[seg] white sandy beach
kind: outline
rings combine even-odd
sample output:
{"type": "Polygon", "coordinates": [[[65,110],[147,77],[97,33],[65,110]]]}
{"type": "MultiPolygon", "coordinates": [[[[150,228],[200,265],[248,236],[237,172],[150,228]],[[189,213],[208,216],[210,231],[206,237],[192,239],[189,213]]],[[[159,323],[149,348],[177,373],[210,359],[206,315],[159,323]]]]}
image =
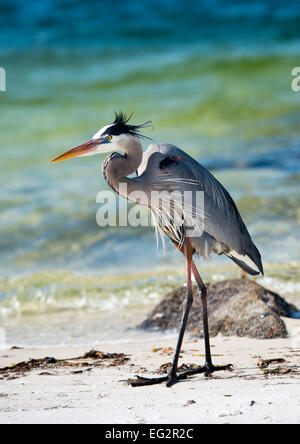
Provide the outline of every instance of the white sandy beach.
{"type": "MultiPolygon", "coordinates": [[[[163,385],[134,388],[121,381],[130,378],[139,373],[145,376],[150,375],[162,365],[172,360],[171,353],[161,350],[154,352],[153,348],[175,347],[176,338],[164,339],[155,343],[146,339],[142,342],[123,344],[104,344],[96,349],[111,353],[115,352],[128,354],[130,359],[126,364],[115,367],[97,368],[75,375],[67,368],[57,368],[44,371],[37,369],[15,379],[0,378],[0,423],[106,423],[110,424],[163,423],[179,424],[184,423],[300,423],[300,320],[285,319],[291,334],[289,339],[258,340],[232,337],[222,337],[212,338],[212,342],[215,364],[233,363],[234,372],[221,372],[207,379],[202,375],[197,375],[170,388],[163,385]],[[287,374],[266,376],[257,366],[259,355],[264,359],[284,358],[286,363],[273,365],[268,368],[295,366],[293,372],[287,374]],[[143,368],[149,371],[143,374],[143,368]]],[[[1,368],[26,360],[50,356],[59,359],[78,357],[89,351],[89,347],[65,347],[0,351],[0,364],[1,368]]],[[[198,355],[203,353],[203,341],[185,340],[180,363],[202,363],[204,358],[198,355]]]]}

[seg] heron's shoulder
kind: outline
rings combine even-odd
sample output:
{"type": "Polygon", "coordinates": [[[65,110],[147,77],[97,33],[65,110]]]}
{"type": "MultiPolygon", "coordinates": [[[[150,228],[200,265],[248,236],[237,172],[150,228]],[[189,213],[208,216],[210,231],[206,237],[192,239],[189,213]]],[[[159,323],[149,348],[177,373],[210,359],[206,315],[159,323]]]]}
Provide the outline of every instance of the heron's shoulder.
{"type": "Polygon", "coordinates": [[[163,155],[167,157],[170,156],[179,155],[183,156],[187,158],[190,158],[190,156],[184,151],[178,147],[172,144],[170,144],[164,143],[166,144],[162,144],[158,145],[159,149],[159,152],[163,155]]]}
{"type": "Polygon", "coordinates": [[[137,172],[139,176],[140,175],[147,170],[146,169],[154,166],[161,169],[165,164],[170,165],[173,161],[175,159],[179,157],[183,160],[187,161],[191,159],[186,153],[177,147],[171,144],[151,144],[144,153],[142,162],[137,172]]]}

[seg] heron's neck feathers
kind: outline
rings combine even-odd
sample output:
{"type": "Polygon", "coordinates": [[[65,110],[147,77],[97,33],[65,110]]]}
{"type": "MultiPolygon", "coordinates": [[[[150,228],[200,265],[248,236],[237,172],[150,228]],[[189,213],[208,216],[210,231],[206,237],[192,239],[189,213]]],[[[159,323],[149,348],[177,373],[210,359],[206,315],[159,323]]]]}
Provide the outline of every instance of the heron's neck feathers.
{"type": "Polygon", "coordinates": [[[128,197],[123,193],[124,188],[129,194],[132,184],[132,179],[127,177],[137,171],[142,162],[143,156],[143,149],[140,140],[136,137],[130,136],[120,142],[118,149],[124,152],[124,155],[116,153],[111,154],[108,158],[106,158],[102,166],[102,171],[105,178],[110,187],[119,194],[126,198],[128,197]]]}

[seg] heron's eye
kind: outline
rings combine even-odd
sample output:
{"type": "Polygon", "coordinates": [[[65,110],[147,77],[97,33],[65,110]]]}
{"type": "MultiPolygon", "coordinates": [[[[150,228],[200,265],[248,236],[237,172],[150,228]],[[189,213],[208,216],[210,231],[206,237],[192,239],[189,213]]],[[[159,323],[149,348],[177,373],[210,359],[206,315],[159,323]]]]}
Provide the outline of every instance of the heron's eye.
{"type": "Polygon", "coordinates": [[[106,135],[106,140],[109,141],[113,140],[112,139],[112,136],[108,135],[107,137],[106,135]]]}

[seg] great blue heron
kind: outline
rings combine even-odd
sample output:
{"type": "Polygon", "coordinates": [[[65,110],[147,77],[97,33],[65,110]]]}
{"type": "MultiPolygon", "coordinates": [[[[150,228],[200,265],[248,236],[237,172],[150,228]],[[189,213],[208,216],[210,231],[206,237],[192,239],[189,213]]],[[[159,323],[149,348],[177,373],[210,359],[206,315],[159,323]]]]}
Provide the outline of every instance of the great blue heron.
{"type": "Polygon", "coordinates": [[[166,382],[168,387],[192,374],[203,373],[207,376],[216,371],[231,369],[230,365],[214,366],[212,362],[209,335],[207,308],[207,291],[193,260],[194,254],[207,258],[211,253],[225,254],[250,275],[264,274],[260,253],[253,242],[232,198],[218,180],[205,168],[182,150],[170,144],[152,144],[144,154],[141,142],[141,130],[148,126],[151,122],[140,125],[132,125],[123,113],[117,113],[113,123],[104,127],[97,132],[92,139],[54,159],[53,163],[76,157],[113,152],[103,163],[102,171],[107,182],[115,192],[128,199],[148,206],[153,214],[159,230],[167,235],[175,245],[185,256],[187,272],[187,296],[177,345],[171,370],[167,376],[154,378],[137,377],[131,385],[138,386],[156,384],[166,382]],[[199,287],[203,306],[203,319],[206,361],[204,366],[178,374],[178,361],[189,313],[193,302],[191,279],[192,272],[199,287]],[[194,197],[185,208],[175,200],[187,191],[194,192],[199,191],[204,194],[204,211],[197,209],[194,197]],[[155,191],[165,191],[175,196],[172,208],[167,213],[159,203],[150,196],[155,191]],[[204,212],[203,229],[196,236],[194,232],[189,236],[191,214],[197,220],[202,218],[204,212]],[[146,200],[136,198],[137,193],[146,196],[146,200]],[[129,178],[136,171],[137,177],[129,178]]]}

